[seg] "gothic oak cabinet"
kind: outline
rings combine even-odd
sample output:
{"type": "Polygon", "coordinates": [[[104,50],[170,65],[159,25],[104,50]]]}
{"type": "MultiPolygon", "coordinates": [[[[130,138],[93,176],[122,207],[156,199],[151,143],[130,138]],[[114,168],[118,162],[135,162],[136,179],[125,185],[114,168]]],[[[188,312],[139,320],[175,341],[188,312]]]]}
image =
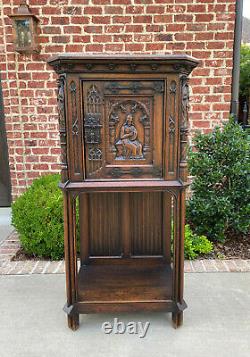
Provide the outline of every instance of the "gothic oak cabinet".
{"type": "Polygon", "coordinates": [[[62,152],[62,178],[60,186],[64,194],[65,248],[67,303],[64,309],[68,316],[69,327],[75,331],[79,325],[79,314],[104,312],[159,311],[171,312],[175,328],[181,325],[186,304],[183,298],[184,232],[185,212],[185,189],[187,185],[187,171],[186,156],[188,125],[188,101],[189,97],[188,76],[197,65],[199,61],[185,55],[107,55],[63,54],[48,60],[58,74],[58,100],[60,133],[62,152]],[[80,265],[76,263],[80,250],[80,265]]]}

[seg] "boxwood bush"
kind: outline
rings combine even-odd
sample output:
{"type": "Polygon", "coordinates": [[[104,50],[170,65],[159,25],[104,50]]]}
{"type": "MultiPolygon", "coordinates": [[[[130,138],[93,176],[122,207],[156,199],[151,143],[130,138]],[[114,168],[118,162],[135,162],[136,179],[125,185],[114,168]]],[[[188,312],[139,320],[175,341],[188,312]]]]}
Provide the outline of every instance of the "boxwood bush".
{"type": "MultiPolygon", "coordinates": [[[[12,204],[12,224],[16,229],[20,236],[21,246],[26,253],[33,256],[48,258],[56,260],[62,258],[64,254],[64,247],[63,232],[64,228],[63,221],[63,199],[61,191],[58,187],[58,183],[60,179],[60,175],[47,175],[33,181],[32,185],[12,204]]],[[[212,245],[204,236],[200,236],[193,234],[189,226],[186,226],[185,235],[186,235],[185,244],[185,257],[189,259],[195,259],[199,254],[208,253],[212,250],[212,245]]]]}
{"type": "Polygon", "coordinates": [[[61,190],[58,187],[58,183],[60,179],[60,175],[46,175],[34,180],[32,184],[12,205],[12,224],[16,229],[20,236],[21,245],[25,252],[34,256],[50,258],[56,260],[62,258],[64,253],[63,212],[63,198],[61,190]]]}
{"type": "Polygon", "coordinates": [[[246,134],[238,124],[235,123],[231,120],[224,124],[222,128],[217,127],[210,133],[206,134],[198,133],[194,139],[194,146],[189,155],[189,171],[194,177],[192,185],[192,196],[188,203],[187,210],[187,219],[195,233],[203,235],[204,234],[211,240],[224,241],[228,233],[239,234],[248,234],[250,226],[250,171],[249,142],[246,134]]]}

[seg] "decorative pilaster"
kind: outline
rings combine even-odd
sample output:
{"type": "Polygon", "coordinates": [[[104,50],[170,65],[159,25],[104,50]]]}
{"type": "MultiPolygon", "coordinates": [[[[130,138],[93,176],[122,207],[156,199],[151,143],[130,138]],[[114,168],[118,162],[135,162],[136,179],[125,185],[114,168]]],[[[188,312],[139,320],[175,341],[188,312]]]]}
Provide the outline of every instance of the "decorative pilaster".
{"type": "Polygon", "coordinates": [[[181,103],[180,124],[180,164],[179,168],[180,172],[180,177],[183,182],[187,182],[187,156],[188,134],[188,121],[189,99],[189,91],[188,78],[185,74],[180,77],[181,87],[181,103]]]}
{"type": "Polygon", "coordinates": [[[59,118],[58,116],[59,124],[59,128],[61,147],[61,179],[62,183],[65,183],[68,179],[68,174],[67,153],[67,138],[66,129],[65,102],[65,84],[66,76],[65,74],[61,74],[57,80],[58,88],[57,100],[58,106],[58,110],[59,118]]]}

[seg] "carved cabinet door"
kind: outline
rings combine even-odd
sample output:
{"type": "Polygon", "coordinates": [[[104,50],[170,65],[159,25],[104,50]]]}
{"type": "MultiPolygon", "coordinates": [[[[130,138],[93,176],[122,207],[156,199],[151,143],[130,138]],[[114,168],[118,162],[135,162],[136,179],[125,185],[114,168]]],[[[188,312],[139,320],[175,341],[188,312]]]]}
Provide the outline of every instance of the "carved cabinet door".
{"type": "Polygon", "coordinates": [[[158,79],[154,80],[140,79],[142,80],[99,80],[95,81],[91,80],[84,80],[82,83],[82,95],[84,138],[85,166],[85,179],[121,179],[162,178],[163,156],[163,124],[164,98],[165,86],[164,81],[158,79]]]}

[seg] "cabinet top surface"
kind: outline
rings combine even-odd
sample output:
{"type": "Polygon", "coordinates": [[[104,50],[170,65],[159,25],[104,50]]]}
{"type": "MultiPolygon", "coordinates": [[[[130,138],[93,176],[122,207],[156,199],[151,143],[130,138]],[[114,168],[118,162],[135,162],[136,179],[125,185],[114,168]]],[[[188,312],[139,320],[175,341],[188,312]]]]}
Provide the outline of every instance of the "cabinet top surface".
{"type": "Polygon", "coordinates": [[[195,64],[199,64],[199,60],[193,57],[189,56],[185,54],[130,54],[126,53],[118,54],[91,53],[90,53],[63,53],[56,55],[49,58],[48,63],[52,64],[53,62],[62,60],[79,61],[88,61],[93,60],[108,61],[112,60],[113,61],[171,61],[175,61],[177,62],[182,61],[186,61],[191,62],[195,64]]]}
{"type": "Polygon", "coordinates": [[[199,64],[199,60],[185,54],[129,54],[125,53],[117,54],[91,53],[62,53],[48,59],[48,63],[52,66],[57,73],[68,73],[70,72],[75,73],[86,72],[99,73],[103,72],[126,73],[134,72],[141,73],[148,73],[152,72],[165,73],[177,73],[190,74],[195,67],[199,64]]]}

